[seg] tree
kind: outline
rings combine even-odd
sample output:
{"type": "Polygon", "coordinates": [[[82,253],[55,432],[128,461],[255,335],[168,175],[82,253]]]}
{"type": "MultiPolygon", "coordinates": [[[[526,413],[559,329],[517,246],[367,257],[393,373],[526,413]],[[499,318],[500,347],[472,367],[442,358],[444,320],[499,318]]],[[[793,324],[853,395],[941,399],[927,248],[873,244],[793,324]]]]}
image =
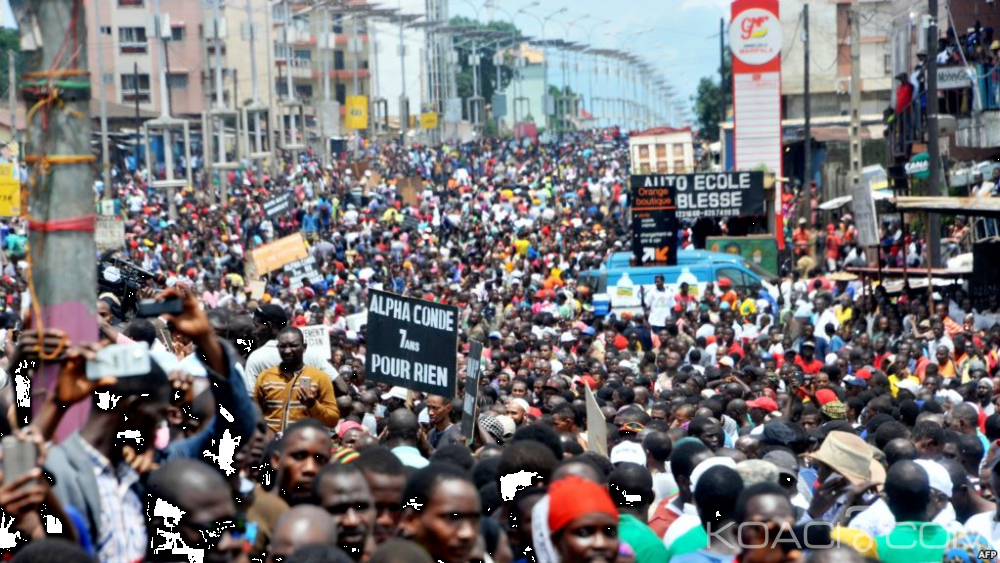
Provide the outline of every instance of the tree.
{"type": "MultiPolygon", "coordinates": [[[[497,50],[496,40],[491,43],[479,40],[478,50],[480,58],[479,71],[480,82],[479,87],[479,94],[487,104],[491,103],[494,94],[504,89],[511,81],[513,77],[513,71],[510,59],[500,66],[500,85],[497,84],[497,68],[493,60],[497,50]]],[[[456,78],[459,97],[463,100],[463,115],[465,112],[465,101],[472,97],[474,92],[473,77],[473,68],[469,60],[472,50],[472,41],[465,41],[456,49],[459,55],[459,71],[456,78]]],[[[494,21],[485,24],[465,17],[455,17],[450,20],[450,25],[463,25],[475,29],[501,31],[514,36],[521,36],[520,31],[508,22],[494,21]]]]}
{"type": "Polygon", "coordinates": [[[731,86],[732,82],[730,53],[726,51],[725,55],[723,73],[723,90],[715,81],[719,74],[712,77],[702,77],[698,85],[697,91],[691,98],[701,138],[714,142],[719,139],[719,125],[723,110],[723,103],[729,106],[731,102],[731,86]]]}
{"type": "Polygon", "coordinates": [[[6,101],[8,94],[8,52],[11,51],[15,52],[16,71],[18,78],[24,70],[24,66],[22,58],[20,55],[20,36],[17,30],[6,28],[0,28],[0,99],[6,101]]]}
{"type": "Polygon", "coordinates": [[[694,111],[701,137],[712,142],[719,140],[719,133],[718,126],[721,113],[721,88],[710,78],[704,77],[699,81],[696,93],[691,98],[693,103],[694,111]]]}

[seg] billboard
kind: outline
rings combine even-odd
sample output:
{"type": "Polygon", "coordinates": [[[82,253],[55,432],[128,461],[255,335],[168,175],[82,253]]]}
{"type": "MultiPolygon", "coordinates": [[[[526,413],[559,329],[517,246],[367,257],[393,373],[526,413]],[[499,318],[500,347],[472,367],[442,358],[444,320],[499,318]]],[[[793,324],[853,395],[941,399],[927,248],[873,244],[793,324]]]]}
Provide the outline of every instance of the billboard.
{"type": "MultiPolygon", "coordinates": [[[[732,56],[734,131],[734,165],[737,170],[753,170],[764,169],[782,178],[781,103],[781,62],[782,34],[778,0],[735,0],[731,6],[731,22],[728,35],[732,56]]],[[[781,189],[775,189],[775,234],[780,248],[784,248],[783,221],[781,214],[781,189]]]]}
{"type": "Polygon", "coordinates": [[[368,100],[367,96],[347,96],[345,102],[345,125],[347,129],[358,130],[364,130],[368,128],[368,100]]]}

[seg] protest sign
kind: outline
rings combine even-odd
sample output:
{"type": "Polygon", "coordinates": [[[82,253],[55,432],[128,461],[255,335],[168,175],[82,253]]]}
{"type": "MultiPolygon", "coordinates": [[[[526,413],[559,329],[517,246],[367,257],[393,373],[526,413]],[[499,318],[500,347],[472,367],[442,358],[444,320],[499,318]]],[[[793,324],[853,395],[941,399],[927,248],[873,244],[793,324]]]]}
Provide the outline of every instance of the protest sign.
{"type": "Polygon", "coordinates": [[[456,307],[410,298],[375,290],[369,292],[367,335],[366,377],[373,381],[450,398],[454,397],[456,389],[456,355],[458,336],[458,311],[456,307]]]}
{"type": "Polygon", "coordinates": [[[281,269],[288,264],[307,257],[308,253],[304,239],[300,233],[296,233],[260,247],[251,252],[253,264],[258,275],[265,275],[275,270],[281,269]]]}
{"type": "Polygon", "coordinates": [[[294,194],[290,192],[285,192],[265,202],[263,207],[265,218],[272,220],[277,218],[291,210],[295,203],[294,194]]]}
{"type": "Polygon", "coordinates": [[[303,334],[303,338],[307,349],[318,348],[323,354],[326,359],[330,360],[332,356],[329,331],[325,325],[312,325],[311,326],[299,327],[303,334]]]}
{"type": "Polygon", "coordinates": [[[359,331],[367,324],[368,318],[367,310],[362,312],[348,315],[345,318],[348,330],[359,331]]]}
{"type": "Polygon", "coordinates": [[[116,250],[125,248],[125,229],[124,222],[118,217],[99,216],[96,220],[94,236],[96,249],[99,252],[104,252],[108,250],[116,250]]]}
{"type": "Polygon", "coordinates": [[[483,346],[481,342],[471,340],[466,367],[465,394],[461,424],[461,432],[471,443],[475,429],[475,423],[477,415],[477,402],[479,390],[479,378],[483,346]]]}
{"type": "Polygon", "coordinates": [[[310,255],[305,258],[285,265],[284,272],[289,278],[289,289],[296,291],[304,286],[303,281],[305,278],[312,284],[322,279],[322,274],[319,272],[315,258],[310,255]]]}
{"type": "Polygon", "coordinates": [[[608,456],[607,443],[607,424],[594,395],[589,386],[585,386],[585,399],[587,423],[587,429],[588,447],[590,451],[596,452],[606,457],[608,456]]]}

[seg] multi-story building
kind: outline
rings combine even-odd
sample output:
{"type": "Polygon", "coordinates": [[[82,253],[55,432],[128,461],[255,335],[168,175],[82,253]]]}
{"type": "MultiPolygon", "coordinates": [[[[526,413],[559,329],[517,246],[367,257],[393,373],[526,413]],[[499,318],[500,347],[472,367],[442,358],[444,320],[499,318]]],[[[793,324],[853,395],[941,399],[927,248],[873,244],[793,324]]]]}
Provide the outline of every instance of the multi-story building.
{"type": "Polygon", "coordinates": [[[632,134],[629,138],[629,146],[631,166],[634,171],[641,174],[677,174],[694,172],[694,152],[692,131],[690,127],[679,128],[665,127],[658,127],[632,134]]]}
{"type": "Polygon", "coordinates": [[[89,40],[87,44],[89,65],[93,71],[91,80],[94,93],[104,91],[111,116],[134,116],[132,109],[137,101],[144,115],[161,113],[165,107],[175,116],[198,116],[205,108],[205,94],[202,77],[206,52],[202,37],[204,33],[205,9],[201,0],[173,0],[161,2],[161,12],[169,21],[170,39],[164,43],[155,38],[152,0],[93,0],[86,4],[89,40]],[[160,91],[160,72],[159,57],[161,48],[166,50],[168,98],[163,100],[160,91]],[[97,56],[103,57],[103,76],[97,74],[97,56]],[[96,17],[96,3],[100,3],[100,22],[96,17]]]}

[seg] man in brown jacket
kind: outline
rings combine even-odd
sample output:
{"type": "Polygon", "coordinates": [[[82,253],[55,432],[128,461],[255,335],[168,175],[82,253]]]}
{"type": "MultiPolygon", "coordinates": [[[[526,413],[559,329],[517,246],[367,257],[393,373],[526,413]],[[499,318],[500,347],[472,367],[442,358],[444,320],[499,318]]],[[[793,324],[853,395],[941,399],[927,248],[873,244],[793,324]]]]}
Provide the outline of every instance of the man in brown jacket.
{"type": "Polygon", "coordinates": [[[339,412],[332,384],[326,374],[315,368],[303,364],[305,345],[302,332],[296,327],[286,327],[279,332],[277,342],[281,363],[262,372],[257,381],[254,395],[269,426],[274,432],[282,432],[289,423],[306,418],[313,418],[332,429],[339,422],[339,412]]]}

